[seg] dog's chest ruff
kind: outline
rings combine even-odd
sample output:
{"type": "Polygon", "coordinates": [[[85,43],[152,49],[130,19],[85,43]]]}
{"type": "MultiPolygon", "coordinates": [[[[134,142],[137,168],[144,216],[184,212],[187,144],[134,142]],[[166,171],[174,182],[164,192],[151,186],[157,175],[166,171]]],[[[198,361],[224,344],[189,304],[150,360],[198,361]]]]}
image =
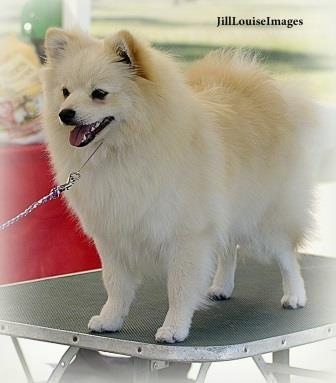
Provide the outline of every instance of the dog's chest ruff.
{"type": "Polygon", "coordinates": [[[153,177],[147,177],[143,173],[124,171],[117,166],[102,166],[94,171],[88,168],[76,188],[67,195],[70,205],[78,216],[84,229],[89,236],[115,236],[115,240],[126,237],[131,241],[144,240],[157,243],[162,241],[169,236],[176,218],[176,213],[170,203],[175,193],[173,188],[163,188],[158,186],[153,177]]]}

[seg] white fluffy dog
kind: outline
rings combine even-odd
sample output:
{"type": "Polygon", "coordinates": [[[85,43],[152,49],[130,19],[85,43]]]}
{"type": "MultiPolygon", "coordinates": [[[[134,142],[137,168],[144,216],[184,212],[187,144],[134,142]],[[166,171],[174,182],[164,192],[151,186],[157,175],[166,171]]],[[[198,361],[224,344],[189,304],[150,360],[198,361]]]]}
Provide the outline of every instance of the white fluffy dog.
{"type": "Polygon", "coordinates": [[[103,279],[109,297],[99,315],[90,319],[89,328],[99,332],[120,330],[143,274],[147,272],[155,275],[160,267],[166,271],[169,302],[169,309],[162,327],[157,330],[156,341],[170,343],[182,341],[187,337],[194,312],[205,303],[209,295],[216,299],[228,299],[233,292],[237,243],[241,253],[265,260],[274,258],[279,263],[283,284],[282,307],[295,309],[306,304],[304,281],[301,276],[296,251],[311,224],[310,209],[312,194],[312,167],[309,150],[313,135],[310,111],[297,92],[281,89],[253,59],[234,51],[215,51],[191,66],[183,75],[172,58],[139,40],[128,32],[122,31],[103,40],[94,39],[81,32],[50,29],[45,37],[48,62],[44,70],[45,126],[51,156],[58,182],[64,182],[70,172],[80,167],[99,143],[104,143],[85,167],[80,181],[66,196],[70,206],[78,217],[85,231],[95,242],[103,264],[103,279]]]}

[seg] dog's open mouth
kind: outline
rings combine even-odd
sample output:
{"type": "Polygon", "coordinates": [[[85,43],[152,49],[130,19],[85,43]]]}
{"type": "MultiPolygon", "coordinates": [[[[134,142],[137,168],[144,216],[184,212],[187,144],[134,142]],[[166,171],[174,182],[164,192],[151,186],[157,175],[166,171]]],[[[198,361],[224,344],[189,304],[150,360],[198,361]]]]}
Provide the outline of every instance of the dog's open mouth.
{"type": "Polygon", "coordinates": [[[93,141],[97,134],[101,132],[110,122],[114,120],[114,116],[110,116],[90,124],[84,125],[79,125],[74,128],[70,133],[69,141],[71,145],[78,147],[82,147],[88,144],[93,141]]]}

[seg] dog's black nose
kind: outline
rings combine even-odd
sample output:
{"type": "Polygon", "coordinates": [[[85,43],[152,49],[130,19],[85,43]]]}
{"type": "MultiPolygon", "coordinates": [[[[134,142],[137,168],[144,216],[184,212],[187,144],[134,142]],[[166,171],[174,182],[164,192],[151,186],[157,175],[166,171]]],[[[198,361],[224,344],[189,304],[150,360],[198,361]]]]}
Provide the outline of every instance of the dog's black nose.
{"type": "Polygon", "coordinates": [[[74,110],[70,109],[64,109],[60,111],[59,116],[60,120],[65,124],[71,125],[73,122],[74,118],[76,114],[76,113],[74,110]]]}

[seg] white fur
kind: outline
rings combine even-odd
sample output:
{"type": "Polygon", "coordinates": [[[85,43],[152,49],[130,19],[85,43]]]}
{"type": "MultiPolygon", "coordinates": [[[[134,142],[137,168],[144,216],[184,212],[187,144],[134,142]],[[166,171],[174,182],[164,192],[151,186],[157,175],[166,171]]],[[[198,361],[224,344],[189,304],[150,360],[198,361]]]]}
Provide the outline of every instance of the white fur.
{"type": "Polygon", "coordinates": [[[194,311],[207,303],[207,294],[229,298],[233,292],[236,260],[236,244],[240,244],[240,252],[265,260],[274,258],[278,261],[282,275],[284,295],[281,302],[284,306],[295,308],[305,305],[306,295],[295,252],[310,223],[309,211],[312,191],[311,168],[305,148],[311,139],[307,109],[286,92],[281,91],[254,61],[235,53],[213,53],[192,67],[184,79],[172,59],[137,40],[125,31],[100,42],[78,32],[67,32],[53,29],[48,33],[46,45],[49,61],[44,76],[45,104],[45,125],[51,157],[58,181],[63,182],[71,171],[78,169],[102,139],[103,145],[83,169],[80,182],[66,195],[69,205],[79,218],[84,230],[93,238],[102,260],[104,284],[108,293],[108,299],[100,314],[90,319],[89,328],[96,331],[116,331],[120,329],[144,273],[157,274],[159,269],[167,271],[169,308],[165,321],[156,334],[156,341],[171,343],[184,340],[188,334],[194,311]],[[85,148],[71,147],[68,142],[69,128],[60,123],[57,113],[64,108],[74,108],[88,124],[113,114],[116,119],[85,148]],[[88,97],[94,87],[106,89],[110,93],[106,101],[98,103],[88,97]],[[116,63],[120,45],[135,62],[132,68],[122,63],[116,63]],[[70,89],[70,96],[64,101],[61,91],[63,85],[70,89]],[[218,256],[218,270],[210,287],[218,256]]]}

